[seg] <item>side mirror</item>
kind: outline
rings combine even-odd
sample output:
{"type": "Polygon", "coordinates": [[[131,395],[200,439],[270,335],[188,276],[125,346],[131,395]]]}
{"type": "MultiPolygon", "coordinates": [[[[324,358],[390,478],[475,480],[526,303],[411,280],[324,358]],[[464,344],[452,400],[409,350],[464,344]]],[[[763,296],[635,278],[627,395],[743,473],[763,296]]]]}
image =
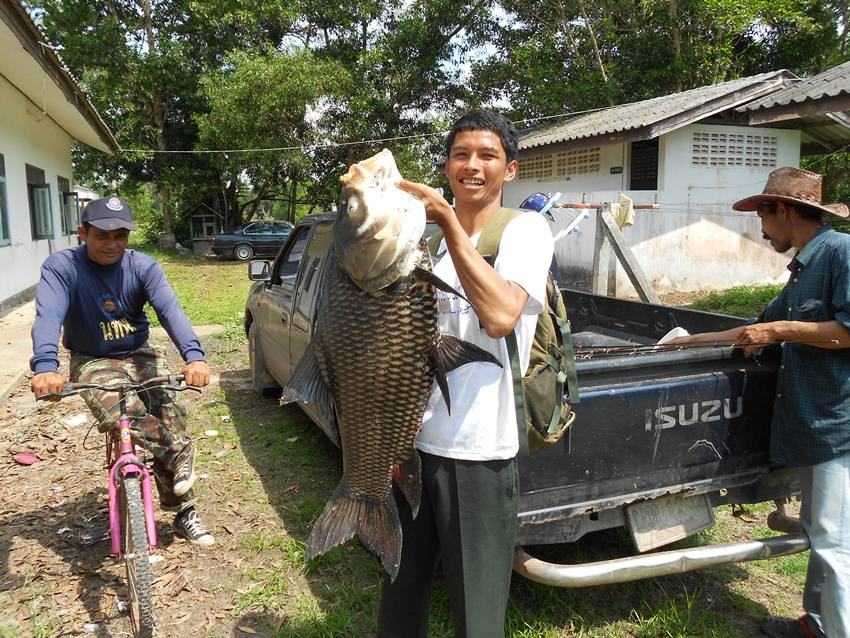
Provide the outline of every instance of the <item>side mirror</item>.
{"type": "Polygon", "coordinates": [[[264,260],[251,260],[248,265],[249,275],[249,279],[253,281],[270,281],[270,270],[271,270],[269,262],[264,260]]]}

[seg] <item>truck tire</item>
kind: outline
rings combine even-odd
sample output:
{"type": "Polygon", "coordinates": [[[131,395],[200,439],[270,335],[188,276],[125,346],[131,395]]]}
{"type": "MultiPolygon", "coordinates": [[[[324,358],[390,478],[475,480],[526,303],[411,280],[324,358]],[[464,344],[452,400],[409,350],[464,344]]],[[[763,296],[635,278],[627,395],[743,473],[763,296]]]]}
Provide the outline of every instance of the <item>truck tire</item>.
{"type": "Polygon", "coordinates": [[[248,330],[248,345],[250,366],[253,390],[258,394],[265,395],[272,395],[281,391],[280,387],[266,369],[262,350],[259,345],[256,333],[256,322],[251,321],[248,330]]]}
{"type": "Polygon", "coordinates": [[[235,259],[242,261],[246,261],[251,259],[254,254],[254,249],[250,245],[246,244],[238,244],[234,249],[234,255],[235,259]]]}

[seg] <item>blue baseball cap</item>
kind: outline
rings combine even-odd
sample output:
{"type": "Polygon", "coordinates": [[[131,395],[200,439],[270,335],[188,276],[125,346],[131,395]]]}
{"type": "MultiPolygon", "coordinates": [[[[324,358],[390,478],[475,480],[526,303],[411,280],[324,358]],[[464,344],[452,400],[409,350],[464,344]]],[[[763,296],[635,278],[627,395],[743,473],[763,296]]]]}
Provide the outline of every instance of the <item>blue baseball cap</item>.
{"type": "Polygon", "coordinates": [[[85,208],[82,215],[82,222],[90,224],[100,229],[109,231],[121,228],[132,230],[137,230],[138,226],[132,223],[132,212],[128,203],[117,196],[113,196],[90,201],[85,208]]]}

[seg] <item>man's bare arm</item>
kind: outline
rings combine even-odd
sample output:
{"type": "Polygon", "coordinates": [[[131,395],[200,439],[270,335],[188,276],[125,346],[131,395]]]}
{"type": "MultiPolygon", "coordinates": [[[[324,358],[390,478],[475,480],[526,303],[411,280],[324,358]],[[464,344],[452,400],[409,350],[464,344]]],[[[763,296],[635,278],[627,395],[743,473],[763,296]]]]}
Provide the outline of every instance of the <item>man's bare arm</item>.
{"type": "Polygon", "coordinates": [[[850,348],[850,333],[842,324],[835,320],[824,322],[811,322],[782,320],[773,322],[759,323],[743,326],[720,332],[701,333],[677,338],[670,341],[669,344],[687,344],[691,345],[704,344],[727,344],[741,347],[749,357],[754,351],[768,344],[787,341],[805,344],[826,349],[850,348]]]}
{"type": "Polygon", "coordinates": [[[824,322],[813,322],[783,320],[767,323],[758,323],[747,326],[737,340],[735,344],[746,348],[748,344],[769,343],[787,341],[801,343],[825,349],[838,349],[850,347],[850,332],[840,323],[836,320],[824,322]]]}
{"type": "Polygon", "coordinates": [[[481,325],[491,339],[506,336],[517,323],[528,300],[528,294],[521,286],[506,280],[485,261],[472,245],[466,232],[457,220],[454,211],[445,199],[434,189],[422,184],[403,181],[398,186],[419,197],[425,205],[427,217],[437,223],[440,227],[466,296],[472,304],[481,325]]]}

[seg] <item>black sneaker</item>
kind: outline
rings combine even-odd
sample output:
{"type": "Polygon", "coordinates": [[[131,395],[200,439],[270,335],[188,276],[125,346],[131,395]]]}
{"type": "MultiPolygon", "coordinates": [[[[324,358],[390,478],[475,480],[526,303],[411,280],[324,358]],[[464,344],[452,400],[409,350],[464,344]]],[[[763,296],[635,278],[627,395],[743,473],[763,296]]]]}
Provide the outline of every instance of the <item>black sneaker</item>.
{"type": "Polygon", "coordinates": [[[194,444],[190,442],[179,454],[176,464],[173,482],[173,491],[174,495],[180,497],[187,493],[192,487],[196,479],[194,465],[197,451],[194,444]]]}
{"type": "Polygon", "coordinates": [[[810,618],[808,614],[804,614],[797,619],[793,619],[774,616],[767,616],[761,623],[760,628],[763,633],[772,638],[824,638],[824,634],[810,618]]]}
{"type": "Polygon", "coordinates": [[[209,546],[214,544],[215,540],[213,536],[203,525],[194,507],[191,507],[179,513],[178,513],[174,520],[173,525],[175,533],[189,541],[190,543],[201,546],[209,546]]]}

